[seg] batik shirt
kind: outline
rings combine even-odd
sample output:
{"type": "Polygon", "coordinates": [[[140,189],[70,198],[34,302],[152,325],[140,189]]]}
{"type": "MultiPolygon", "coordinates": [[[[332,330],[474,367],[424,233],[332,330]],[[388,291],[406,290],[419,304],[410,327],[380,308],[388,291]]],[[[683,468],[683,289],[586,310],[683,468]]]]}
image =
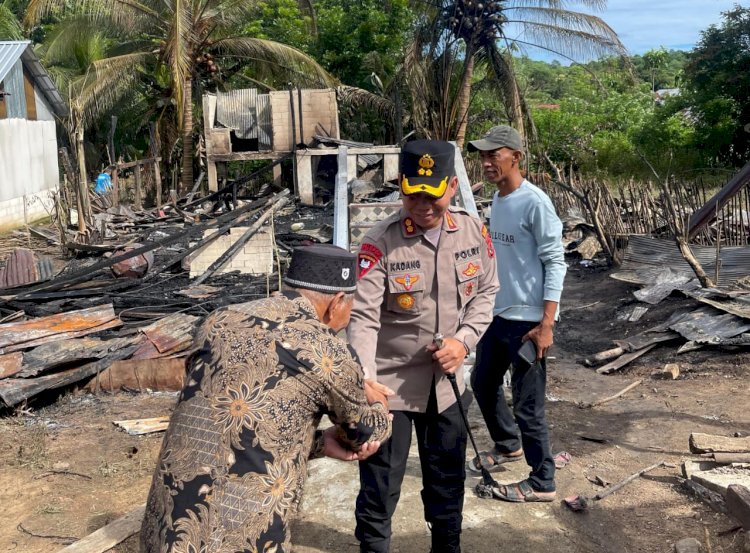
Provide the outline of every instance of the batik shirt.
{"type": "Polygon", "coordinates": [[[364,394],[362,369],[349,347],[319,320],[311,303],[297,294],[290,294],[223,308],[209,316],[197,335],[195,351],[188,360],[189,376],[167,430],[150,491],[141,534],[143,552],[152,553],[281,553],[290,551],[288,525],[299,504],[307,472],[307,458],[323,455],[322,436],[315,430],[323,414],[328,414],[338,426],[340,438],[355,446],[370,440],[386,440],[391,431],[386,409],[380,404],[369,406],[364,394]]]}

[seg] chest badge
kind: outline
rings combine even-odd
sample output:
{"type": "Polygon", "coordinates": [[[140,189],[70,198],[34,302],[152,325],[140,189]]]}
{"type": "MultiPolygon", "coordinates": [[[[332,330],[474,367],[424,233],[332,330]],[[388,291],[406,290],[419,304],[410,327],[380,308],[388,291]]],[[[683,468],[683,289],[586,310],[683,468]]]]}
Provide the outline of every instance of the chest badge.
{"type": "Polygon", "coordinates": [[[405,293],[397,296],[396,300],[398,304],[402,309],[406,310],[410,310],[414,307],[415,303],[415,299],[414,299],[413,295],[405,293]]]}
{"type": "Polygon", "coordinates": [[[465,285],[464,290],[464,295],[467,297],[471,296],[474,290],[474,282],[470,282],[465,285]]]}
{"type": "Polygon", "coordinates": [[[413,275],[407,274],[402,277],[396,277],[395,280],[398,283],[404,286],[407,291],[410,291],[415,283],[421,279],[418,275],[413,275]]]}
{"type": "Polygon", "coordinates": [[[479,266],[473,263],[469,263],[469,264],[466,269],[462,272],[463,275],[470,278],[473,277],[477,274],[479,270],[479,266]]]}

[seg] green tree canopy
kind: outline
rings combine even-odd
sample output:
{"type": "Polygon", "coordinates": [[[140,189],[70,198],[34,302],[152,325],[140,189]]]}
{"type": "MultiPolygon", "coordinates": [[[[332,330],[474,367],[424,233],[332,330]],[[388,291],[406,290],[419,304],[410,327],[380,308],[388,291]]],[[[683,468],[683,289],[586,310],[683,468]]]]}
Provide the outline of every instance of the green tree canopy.
{"type": "Polygon", "coordinates": [[[703,32],[697,47],[691,52],[684,71],[685,85],[687,92],[686,100],[696,124],[697,134],[697,145],[710,161],[740,166],[750,160],[750,72],[750,9],[738,5],[733,9],[723,13],[723,21],[720,26],[713,25],[703,32]]]}

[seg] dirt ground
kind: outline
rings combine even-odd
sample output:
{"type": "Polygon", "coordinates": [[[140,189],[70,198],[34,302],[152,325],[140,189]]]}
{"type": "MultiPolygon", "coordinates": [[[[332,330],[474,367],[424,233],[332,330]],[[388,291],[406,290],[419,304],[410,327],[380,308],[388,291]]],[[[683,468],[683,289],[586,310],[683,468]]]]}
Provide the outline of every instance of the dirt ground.
{"type": "MultiPolygon", "coordinates": [[[[611,340],[634,334],[663,321],[675,309],[690,302],[675,296],[650,309],[638,324],[618,320],[617,315],[634,304],[633,286],[609,278],[608,272],[570,265],[555,346],[549,365],[548,408],[554,452],[566,450],[573,456],[569,465],[558,472],[558,501],[548,504],[508,504],[476,497],[471,490],[478,479],[468,478],[464,520],[463,550],[468,553],[553,551],[557,552],[666,553],[679,538],[695,537],[711,552],[742,552],[744,536],[731,530],[736,523],[682,493],[677,482],[680,462],[688,457],[688,435],[694,431],[729,435],[750,433],[748,354],[710,349],[677,355],[673,346],[659,346],[617,374],[603,377],[577,363],[584,356],[612,347],[611,340]],[[587,513],[572,513],[559,500],[571,494],[595,495],[600,489],[586,478],[598,477],[613,483],[661,459],[675,466],[654,471],[594,505],[587,513]],[[644,383],[623,397],[593,409],[582,409],[577,405],[614,394],[640,377],[644,383]],[[651,373],[669,361],[681,364],[681,377],[673,381],[652,379],[651,373]]],[[[161,439],[159,434],[140,437],[129,436],[113,427],[114,420],[166,415],[174,405],[176,394],[93,396],[68,391],[56,400],[0,419],[0,502],[3,506],[3,521],[0,525],[0,551],[35,553],[57,551],[73,539],[84,536],[144,502],[161,439]]],[[[333,552],[354,553],[359,550],[353,535],[353,507],[357,489],[357,466],[324,459],[312,463],[301,514],[292,529],[295,553],[333,552]]],[[[393,553],[426,552],[429,548],[419,493],[422,484],[415,450],[394,522],[393,553]]],[[[476,403],[471,404],[469,415],[481,448],[489,443],[476,403]]],[[[506,472],[494,474],[499,482],[522,479],[529,468],[516,462],[506,472]]],[[[112,550],[123,553],[138,551],[136,535],[112,550]]]]}

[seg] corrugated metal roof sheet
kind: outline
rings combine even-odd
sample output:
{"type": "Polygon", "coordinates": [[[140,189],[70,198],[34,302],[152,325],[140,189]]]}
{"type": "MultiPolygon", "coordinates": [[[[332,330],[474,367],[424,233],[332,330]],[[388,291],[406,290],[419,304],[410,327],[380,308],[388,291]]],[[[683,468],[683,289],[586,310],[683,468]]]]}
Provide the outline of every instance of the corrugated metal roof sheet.
{"type": "Polygon", "coordinates": [[[26,48],[30,43],[30,41],[0,41],[0,81],[3,81],[26,48]]]}
{"type": "Polygon", "coordinates": [[[45,97],[49,102],[55,114],[62,117],[68,113],[68,108],[56,86],[30,46],[30,41],[0,41],[0,82],[4,79],[11,70],[16,61],[21,58],[25,67],[34,81],[36,87],[45,97]]]}
{"type": "MultiPolygon", "coordinates": [[[[628,239],[628,244],[621,267],[622,271],[632,271],[643,268],[654,267],[661,269],[668,266],[674,271],[694,276],[692,269],[681,255],[674,241],[655,238],[645,236],[631,235],[628,239]]],[[[727,285],[746,276],[750,275],[750,246],[726,246],[721,248],[720,257],[719,285],[727,285]]],[[[716,248],[712,246],[691,245],[691,250],[709,276],[714,277],[716,261],[716,248]]]]}
{"type": "Polygon", "coordinates": [[[235,133],[238,138],[247,139],[258,138],[257,119],[256,113],[257,93],[257,89],[239,89],[226,92],[217,92],[217,104],[216,121],[227,127],[235,130],[235,133]]]}

